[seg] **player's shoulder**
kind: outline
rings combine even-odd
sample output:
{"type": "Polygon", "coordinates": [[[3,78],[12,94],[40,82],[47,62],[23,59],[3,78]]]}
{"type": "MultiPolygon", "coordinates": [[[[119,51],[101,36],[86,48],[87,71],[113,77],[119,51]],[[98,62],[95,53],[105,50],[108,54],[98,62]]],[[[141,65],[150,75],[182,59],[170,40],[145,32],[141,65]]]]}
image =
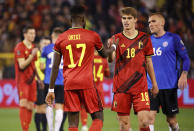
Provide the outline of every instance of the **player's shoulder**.
{"type": "Polygon", "coordinates": [[[151,35],[145,32],[139,31],[138,30],[138,35],[141,36],[143,36],[150,37],[151,35]]]}
{"type": "Polygon", "coordinates": [[[180,39],[180,36],[178,34],[170,32],[166,32],[166,34],[168,37],[172,37],[176,39],[180,39]]]}
{"type": "Polygon", "coordinates": [[[18,49],[22,49],[24,46],[23,42],[20,42],[16,44],[15,49],[15,50],[18,49]]]}

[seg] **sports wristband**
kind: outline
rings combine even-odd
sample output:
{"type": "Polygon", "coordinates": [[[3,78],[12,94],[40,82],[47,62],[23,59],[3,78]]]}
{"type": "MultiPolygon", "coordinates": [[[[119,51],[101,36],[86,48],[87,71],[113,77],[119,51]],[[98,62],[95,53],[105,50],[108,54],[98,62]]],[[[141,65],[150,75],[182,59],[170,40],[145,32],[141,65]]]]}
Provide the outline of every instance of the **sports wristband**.
{"type": "Polygon", "coordinates": [[[49,87],[48,92],[53,92],[54,94],[54,89],[50,89],[49,87]]]}
{"type": "Polygon", "coordinates": [[[116,51],[116,45],[114,44],[112,44],[112,46],[116,51]]]}

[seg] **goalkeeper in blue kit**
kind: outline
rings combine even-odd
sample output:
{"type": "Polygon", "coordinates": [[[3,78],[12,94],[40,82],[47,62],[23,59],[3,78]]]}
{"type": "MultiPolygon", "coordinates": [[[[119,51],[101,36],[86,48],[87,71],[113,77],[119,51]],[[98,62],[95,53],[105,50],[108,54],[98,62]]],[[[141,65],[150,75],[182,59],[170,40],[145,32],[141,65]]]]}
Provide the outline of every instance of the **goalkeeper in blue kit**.
{"type": "MultiPolygon", "coordinates": [[[[187,51],[182,40],[181,39],[179,35],[172,33],[164,31],[165,19],[160,13],[154,13],[149,16],[149,20],[148,21],[150,30],[152,34],[151,39],[153,47],[154,52],[154,56],[152,58],[156,79],[157,83],[158,83],[159,93],[156,97],[153,97],[150,89],[149,91],[150,103],[150,126],[149,126],[151,131],[154,131],[154,123],[157,111],[158,113],[160,105],[162,108],[162,112],[166,115],[168,124],[169,124],[169,131],[180,131],[178,123],[176,119],[176,114],[179,112],[177,94],[177,90],[178,88],[182,90],[187,87],[187,75],[189,70],[190,64],[189,55],[188,57],[187,51]],[[182,71],[181,73],[180,66],[180,61],[182,61],[182,71]]],[[[150,77],[147,74],[148,80],[148,88],[151,89],[152,86],[150,77]]]]}

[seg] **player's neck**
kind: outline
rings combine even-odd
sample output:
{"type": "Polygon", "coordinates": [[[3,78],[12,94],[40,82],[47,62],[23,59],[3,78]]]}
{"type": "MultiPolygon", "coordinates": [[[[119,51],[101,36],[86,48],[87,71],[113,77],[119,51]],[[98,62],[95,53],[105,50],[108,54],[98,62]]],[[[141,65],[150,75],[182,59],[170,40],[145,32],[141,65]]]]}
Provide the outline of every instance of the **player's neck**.
{"type": "Polygon", "coordinates": [[[83,28],[83,25],[75,23],[72,23],[72,28],[83,28]]]}
{"type": "Polygon", "coordinates": [[[159,31],[159,32],[155,34],[155,37],[160,37],[164,35],[166,33],[165,30],[163,30],[159,31]]]}
{"type": "Polygon", "coordinates": [[[25,39],[24,38],[23,42],[25,46],[29,49],[32,47],[32,43],[29,41],[25,39]]]}
{"type": "Polygon", "coordinates": [[[130,30],[124,30],[123,33],[126,37],[130,39],[134,39],[138,34],[138,30],[134,29],[130,30]]]}

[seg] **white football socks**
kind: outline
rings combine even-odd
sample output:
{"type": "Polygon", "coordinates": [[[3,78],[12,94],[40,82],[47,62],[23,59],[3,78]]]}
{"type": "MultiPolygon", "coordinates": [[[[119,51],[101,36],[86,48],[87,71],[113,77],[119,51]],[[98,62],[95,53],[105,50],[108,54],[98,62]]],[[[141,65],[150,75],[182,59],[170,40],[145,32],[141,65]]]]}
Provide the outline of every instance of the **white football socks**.
{"type": "Polygon", "coordinates": [[[53,131],[59,131],[60,129],[61,124],[63,119],[63,110],[61,109],[57,109],[55,115],[55,130],[53,131]]]}
{"type": "Polygon", "coordinates": [[[150,131],[154,131],[154,125],[149,125],[150,131]]]}
{"type": "Polygon", "coordinates": [[[53,108],[49,106],[47,106],[46,111],[46,116],[48,124],[49,131],[53,131],[53,108]]]}

